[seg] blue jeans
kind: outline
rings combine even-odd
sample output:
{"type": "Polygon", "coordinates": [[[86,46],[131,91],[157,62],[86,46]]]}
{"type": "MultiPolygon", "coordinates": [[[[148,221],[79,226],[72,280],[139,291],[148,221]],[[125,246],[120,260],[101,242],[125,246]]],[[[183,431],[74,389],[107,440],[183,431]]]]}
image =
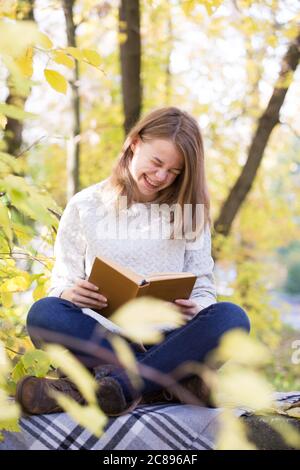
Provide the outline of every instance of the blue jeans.
{"type": "MultiPolygon", "coordinates": [[[[164,341],[154,345],[145,345],[146,352],[142,352],[137,344],[127,341],[139,365],[147,366],[165,374],[170,373],[180,365],[189,361],[204,362],[207,354],[218,346],[221,336],[226,332],[237,327],[250,332],[250,322],[244,310],[239,306],[229,302],[219,302],[204,309],[191,320],[182,326],[164,334],[164,341]]],[[[124,374],[122,366],[116,359],[109,337],[111,333],[92,318],[84,314],[80,308],[70,301],[55,297],[47,297],[39,300],[32,305],[29,311],[27,319],[27,329],[33,343],[36,347],[41,347],[43,343],[55,343],[63,345],[68,349],[86,366],[90,368],[103,364],[112,363],[111,357],[99,357],[99,346],[104,353],[112,355],[120,367],[120,374],[124,374]]],[[[160,389],[161,385],[149,379],[144,378],[143,393],[152,392],[160,389]]]]}

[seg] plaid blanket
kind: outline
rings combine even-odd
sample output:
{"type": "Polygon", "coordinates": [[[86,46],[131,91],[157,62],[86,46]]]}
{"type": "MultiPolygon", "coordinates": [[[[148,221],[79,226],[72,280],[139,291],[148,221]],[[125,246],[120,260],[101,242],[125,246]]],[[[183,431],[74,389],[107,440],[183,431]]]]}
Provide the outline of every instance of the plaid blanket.
{"type": "MultiPolygon", "coordinates": [[[[221,409],[199,407],[191,405],[161,403],[154,405],[141,405],[129,414],[115,418],[110,418],[106,425],[104,434],[99,438],[95,437],[88,431],[77,424],[65,413],[27,417],[21,419],[21,433],[5,433],[5,440],[0,446],[0,450],[9,449],[54,450],[185,450],[209,450],[215,448],[215,439],[218,427],[218,419],[221,409]]],[[[275,398],[279,404],[293,402],[300,400],[300,392],[290,392],[288,393],[277,393],[275,398]]],[[[247,410],[237,409],[235,415],[240,416],[247,413],[247,410]]]]}

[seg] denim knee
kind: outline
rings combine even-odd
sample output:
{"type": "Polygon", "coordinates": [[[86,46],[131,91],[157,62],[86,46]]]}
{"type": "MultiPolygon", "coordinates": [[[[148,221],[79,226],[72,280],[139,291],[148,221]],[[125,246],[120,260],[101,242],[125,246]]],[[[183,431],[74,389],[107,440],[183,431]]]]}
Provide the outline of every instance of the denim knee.
{"type": "Polygon", "coordinates": [[[228,324],[228,328],[232,329],[235,328],[239,328],[243,329],[249,333],[251,326],[249,318],[244,309],[238,305],[231,302],[219,302],[213,305],[215,312],[220,314],[226,318],[226,323],[228,324]]]}
{"type": "Polygon", "coordinates": [[[50,312],[55,305],[59,303],[62,299],[55,297],[46,297],[40,299],[34,303],[33,303],[28,312],[27,317],[26,323],[29,328],[33,326],[42,326],[47,320],[47,312],[50,312]]]}

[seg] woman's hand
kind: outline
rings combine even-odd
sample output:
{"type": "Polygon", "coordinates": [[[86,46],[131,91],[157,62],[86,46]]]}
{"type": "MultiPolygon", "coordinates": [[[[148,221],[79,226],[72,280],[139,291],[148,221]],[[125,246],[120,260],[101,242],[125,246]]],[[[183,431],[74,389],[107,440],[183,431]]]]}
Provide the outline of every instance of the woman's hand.
{"type": "Polygon", "coordinates": [[[105,308],[107,305],[107,299],[97,291],[99,290],[98,287],[91,283],[86,280],[79,279],[74,286],[68,289],[64,290],[60,297],[70,301],[79,307],[95,308],[99,310],[105,308]]]}
{"type": "Polygon", "coordinates": [[[194,317],[199,311],[200,310],[198,305],[192,300],[188,299],[176,299],[174,303],[178,306],[183,314],[188,320],[194,317]]]}

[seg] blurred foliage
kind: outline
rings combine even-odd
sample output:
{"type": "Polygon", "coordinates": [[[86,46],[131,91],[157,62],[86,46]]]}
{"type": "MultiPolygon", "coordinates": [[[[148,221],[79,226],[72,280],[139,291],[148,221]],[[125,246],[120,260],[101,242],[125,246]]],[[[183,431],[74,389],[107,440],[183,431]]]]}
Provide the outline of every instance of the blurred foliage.
{"type": "Polygon", "coordinates": [[[284,287],[286,292],[290,294],[300,294],[300,262],[295,262],[288,267],[288,273],[286,283],[284,287]]]}
{"type": "MultiPolygon", "coordinates": [[[[76,60],[79,67],[82,122],[80,172],[80,182],[82,189],[108,176],[123,143],[123,117],[118,45],[123,39],[118,32],[118,13],[115,3],[107,1],[78,0],[74,19],[77,26],[78,49],[65,47],[64,26],[53,13],[54,4],[50,1],[37,23],[21,21],[28,6],[25,1],[4,0],[0,7],[1,37],[0,41],[1,71],[0,81],[5,87],[8,73],[16,90],[22,96],[29,96],[25,110],[5,103],[5,94],[1,91],[0,116],[0,132],[5,133],[8,118],[23,120],[24,126],[24,142],[22,152],[17,159],[6,152],[4,141],[0,143],[0,355],[0,429],[17,429],[19,410],[13,405],[4,413],[5,406],[19,379],[28,373],[41,377],[50,372],[53,358],[33,348],[24,326],[29,304],[46,295],[53,263],[52,250],[61,212],[66,202],[66,149],[70,127],[69,110],[69,77],[76,60]]],[[[289,42],[296,36],[299,17],[295,2],[279,0],[238,0],[234,2],[214,0],[193,0],[168,2],[161,0],[143,1],[141,7],[143,52],[142,59],[143,112],[164,105],[182,106],[198,118],[203,131],[207,158],[207,172],[212,201],[212,214],[214,219],[245,162],[248,147],[258,119],[274,86],[281,58],[289,42]]],[[[227,294],[219,294],[219,299],[235,302],[245,309],[252,321],[251,339],[258,339],[269,351],[272,362],[258,366],[252,363],[248,374],[233,367],[234,381],[240,381],[242,390],[249,386],[255,396],[255,386],[264,397],[265,379],[255,374],[264,371],[275,389],[289,390],[300,388],[299,378],[290,359],[290,343],[297,333],[282,327],[278,310],[270,306],[269,290],[279,287],[281,281],[281,256],[286,255],[286,265],[290,265],[296,252],[291,248],[299,237],[300,204],[299,167],[299,119],[296,102],[299,97],[299,76],[289,90],[288,102],[282,111],[282,125],[275,127],[261,167],[229,237],[214,236],[214,250],[218,255],[218,264],[225,273],[234,270],[234,280],[227,280],[227,294]]],[[[229,409],[218,448],[247,448],[246,436],[229,409]]],[[[74,418],[88,427],[90,416],[98,416],[91,431],[98,436],[105,422],[104,416],[95,411],[95,400],[88,394],[89,407],[81,411],[74,403],[61,402],[74,418]]],[[[118,353],[126,357],[132,374],[137,370],[123,343],[113,345],[118,353]]],[[[138,324],[133,331],[127,321],[130,336],[135,339],[145,328],[151,336],[154,331],[138,324]]],[[[226,379],[222,387],[231,395],[230,380],[226,379]]],[[[75,364],[66,359],[68,372],[72,373],[75,364]]],[[[242,339],[243,345],[232,349],[244,349],[247,339],[242,339]]],[[[132,308],[121,315],[132,315],[132,308]]]]}

